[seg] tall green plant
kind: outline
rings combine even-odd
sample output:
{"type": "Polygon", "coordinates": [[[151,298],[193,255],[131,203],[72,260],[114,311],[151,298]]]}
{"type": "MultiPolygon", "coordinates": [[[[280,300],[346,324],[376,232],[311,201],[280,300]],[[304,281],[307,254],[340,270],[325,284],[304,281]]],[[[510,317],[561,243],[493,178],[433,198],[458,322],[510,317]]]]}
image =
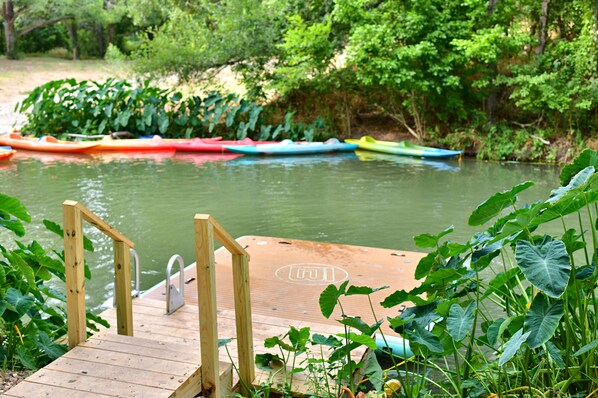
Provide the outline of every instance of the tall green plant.
{"type": "MultiPolygon", "coordinates": [[[[55,342],[67,333],[65,309],[58,303],[65,303],[65,294],[48,286],[48,282],[54,278],[65,281],[63,253],[44,249],[38,242],[33,241],[27,245],[15,239],[15,248],[10,248],[7,241],[0,244],[0,359],[3,368],[18,368],[37,369],[57,358],[66,352],[66,346],[55,342]]],[[[18,237],[22,237],[26,234],[23,222],[30,222],[31,218],[26,208],[15,198],[0,193],[0,227],[9,230],[18,237]]],[[[88,326],[97,330],[95,322],[110,326],[94,314],[88,313],[88,326]]],[[[62,231],[58,225],[45,219],[44,223],[48,229],[61,235],[62,231]]],[[[87,250],[93,250],[91,242],[86,239],[85,246],[87,250]]],[[[85,277],[90,277],[88,268],[85,277]]]]}
{"type": "Polygon", "coordinates": [[[232,94],[224,95],[214,92],[203,98],[197,95],[184,98],[180,93],[152,86],[149,80],[144,81],[141,86],[133,87],[129,82],[110,79],[104,82],[84,81],[78,82],[73,79],[51,81],[36,88],[16,107],[17,111],[27,114],[27,121],[22,130],[36,136],[48,135],[63,137],[70,134],[89,135],[99,135],[126,130],[136,136],[158,134],[174,138],[189,137],[222,136],[228,139],[242,139],[248,137],[261,140],[294,139],[309,140],[330,138],[330,134],[319,118],[310,124],[294,123],[292,111],[287,113],[282,124],[266,124],[267,116],[263,106],[232,94]]]}
{"type": "Polygon", "coordinates": [[[444,375],[442,384],[456,396],[481,396],[490,393],[500,396],[516,392],[528,396],[576,396],[589,393],[598,387],[597,351],[598,343],[598,302],[596,298],[598,245],[596,217],[598,213],[598,153],[587,150],[561,172],[561,186],[554,189],[548,198],[523,206],[518,205],[517,195],[532,186],[533,182],[525,182],[508,191],[497,193],[478,206],[467,221],[475,227],[494,221],[485,231],[474,234],[467,242],[457,243],[446,239],[452,228],[435,235],[427,234],[416,237],[415,242],[421,247],[435,249],[418,263],[416,277],[423,280],[420,286],[408,292],[395,292],[382,303],[385,307],[393,307],[406,302],[416,303],[415,307],[390,321],[391,325],[407,339],[421,362],[444,375]],[[562,234],[548,234],[541,231],[550,222],[562,226],[562,234]]]}

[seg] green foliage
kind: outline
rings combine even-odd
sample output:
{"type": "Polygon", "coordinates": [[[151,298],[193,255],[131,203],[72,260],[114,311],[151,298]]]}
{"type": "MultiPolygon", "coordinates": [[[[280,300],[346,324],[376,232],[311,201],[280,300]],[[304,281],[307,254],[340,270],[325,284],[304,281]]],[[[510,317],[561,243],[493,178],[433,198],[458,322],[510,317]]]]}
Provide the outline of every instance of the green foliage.
{"type": "Polygon", "coordinates": [[[70,48],[70,43],[64,25],[60,24],[56,24],[36,29],[21,38],[18,43],[18,50],[27,53],[43,53],[56,48],[70,48]]]}
{"type": "Polygon", "coordinates": [[[205,97],[195,96],[184,98],[177,92],[152,86],[148,79],[140,87],[134,87],[128,82],[109,79],[105,82],[83,81],[77,82],[73,79],[51,81],[36,88],[17,107],[18,112],[27,113],[27,122],[22,130],[37,136],[48,135],[64,137],[68,134],[96,135],[119,131],[127,131],[137,136],[160,134],[169,137],[223,136],[230,139],[241,139],[248,137],[263,140],[285,138],[307,140],[330,138],[320,119],[308,125],[293,122],[293,113],[287,113],[284,124],[274,125],[266,124],[263,107],[257,104],[231,94],[227,95],[212,93],[205,97]]]}
{"type": "Polygon", "coordinates": [[[465,244],[439,240],[446,237],[446,230],[437,235],[425,234],[415,240],[420,246],[436,248],[417,266],[423,280],[421,285],[409,292],[401,291],[393,293],[382,303],[386,306],[397,306],[410,301],[416,305],[389,322],[422,357],[411,360],[442,373],[441,382],[435,377],[428,381],[446,388],[446,396],[478,396],[483,393],[502,395],[525,390],[536,396],[538,391],[549,391],[557,385],[561,396],[584,395],[598,387],[598,378],[595,373],[596,353],[595,349],[598,336],[597,300],[598,274],[596,267],[598,196],[598,177],[592,164],[598,155],[587,150],[561,173],[562,186],[553,190],[550,197],[532,204],[518,207],[517,194],[533,184],[528,182],[517,185],[513,189],[495,194],[477,207],[469,218],[470,225],[481,225],[495,220],[484,232],[474,234],[465,244]],[[540,233],[541,226],[556,219],[563,225],[563,236],[553,236],[540,233]],[[454,359],[450,366],[441,365],[442,357],[454,359]],[[424,302],[411,299],[423,293],[429,298],[424,302]],[[491,272],[486,268],[493,258],[495,263],[491,272]],[[478,385],[467,382],[475,375],[478,385]]]}
{"type": "MultiPolygon", "coordinates": [[[[64,308],[56,303],[64,303],[66,299],[64,293],[59,292],[48,286],[47,282],[55,278],[65,281],[63,254],[46,250],[36,241],[26,244],[15,240],[16,248],[10,249],[5,241],[0,247],[0,342],[0,360],[4,369],[36,369],[45,365],[66,352],[66,346],[54,342],[67,333],[66,316],[64,308]]],[[[0,193],[0,226],[13,232],[21,238],[25,232],[22,222],[30,222],[30,215],[18,199],[0,193]]],[[[88,313],[88,319],[93,322],[89,326],[94,327],[93,321],[108,326],[101,318],[88,313]]],[[[53,222],[46,222],[54,232],[58,232],[53,222]]]]}

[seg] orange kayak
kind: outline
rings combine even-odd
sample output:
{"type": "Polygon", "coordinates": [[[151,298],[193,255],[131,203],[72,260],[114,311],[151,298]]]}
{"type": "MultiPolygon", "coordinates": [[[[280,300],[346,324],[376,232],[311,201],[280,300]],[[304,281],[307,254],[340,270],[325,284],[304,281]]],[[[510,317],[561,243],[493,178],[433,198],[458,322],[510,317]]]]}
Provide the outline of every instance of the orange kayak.
{"type": "Polygon", "coordinates": [[[165,140],[158,136],[155,136],[151,138],[143,139],[114,139],[109,136],[107,136],[102,139],[94,142],[97,146],[93,149],[97,151],[103,151],[138,152],[160,152],[167,151],[174,152],[175,148],[169,140],[165,140]]]}
{"type": "Polygon", "coordinates": [[[0,145],[10,146],[13,148],[34,151],[61,153],[79,153],[88,151],[99,145],[97,142],[78,142],[62,141],[50,136],[46,136],[39,138],[27,138],[17,133],[11,133],[7,135],[0,135],[0,145]]]}
{"type": "Polygon", "coordinates": [[[16,151],[9,147],[0,147],[0,161],[7,160],[11,158],[16,152],[16,151]]]}

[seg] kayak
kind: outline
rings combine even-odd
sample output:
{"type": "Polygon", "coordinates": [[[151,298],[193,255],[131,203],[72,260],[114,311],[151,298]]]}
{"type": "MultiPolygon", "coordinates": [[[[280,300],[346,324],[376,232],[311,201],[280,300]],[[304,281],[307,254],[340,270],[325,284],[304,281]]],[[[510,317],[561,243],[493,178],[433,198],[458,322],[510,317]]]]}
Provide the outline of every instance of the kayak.
{"type": "Polygon", "coordinates": [[[296,155],[313,154],[334,152],[349,151],[355,150],[358,146],[357,144],[341,143],[336,137],[323,142],[294,142],[291,140],[284,140],[279,143],[272,144],[237,146],[225,146],[226,149],[232,152],[250,155],[296,155]]]}
{"type": "Polygon", "coordinates": [[[7,146],[4,146],[0,147],[0,161],[7,160],[9,160],[16,152],[16,150],[13,150],[11,147],[7,146]]]}
{"type": "Polygon", "coordinates": [[[464,151],[459,151],[436,148],[417,145],[406,141],[398,142],[384,141],[380,141],[368,136],[362,136],[359,140],[353,139],[347,139],[346,142],[357,144],[359,148],[377,152],[389,153],[389,154],[409,156],[428,158],[449,158],[461,155],[464,151]]]}
{"type": "Polygon", "coordinates": [[[219,140],[211,139],[195,138],[188,140],[182,140],[172,139],[168,140],[178,152],[230,152],[225,146],[251,146],[269,144],[274,144],[274,141],[254,141],[250,138],[246,138],[242,140],[219,140]]]}
{"type": "Polygon", "coordinates": [[[0,135],[0,145],[6,145],[16,149],[20,149],[34,151],[61,153],[82,153],[93,149],[99,144],[96,142],[75,142],[58,140],[55,138],[50,136],[46,136],[39,138],[28,138],[16,133],[11,133],[7,135],[0,135]]]}
{"type": "Polygon", "coordinates": [[[109,136],[107,136],[98,141],[94,141],[97,146],[93,150],[100,151],[138,152],[136,151],[145,152],[173,152],[175,149],[170,141],[162,139],[161,137],[156,135],[150,138],[132,139],[115,139],[109,136]]]}

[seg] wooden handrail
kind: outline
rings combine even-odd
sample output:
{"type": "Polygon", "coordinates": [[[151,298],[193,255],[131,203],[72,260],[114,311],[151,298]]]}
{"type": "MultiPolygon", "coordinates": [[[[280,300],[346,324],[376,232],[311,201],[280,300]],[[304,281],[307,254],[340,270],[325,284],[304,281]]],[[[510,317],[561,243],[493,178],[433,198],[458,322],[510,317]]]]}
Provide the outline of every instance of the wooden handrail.
{"type": "Polygon", "coordinates": [[[69,349],[73,348],[86,340],[87,336],[86,317],[83,237],[83,220],[87,221],[112,239],[114,243],[115,293],[117,312],[117,329],[119,334],[133,336],[130,261],[130,249],[134,247],[134,243],[78,202],[68,200],[63,203],[63,216],[65,269],[68,331],[68,341],[69,349]]]}
{"type": "Polygon", "coordinates": [[[195,220],[203,220],[209,222],[213,226],[216,240],[217,240],[232,254],[244,255],[248,257],[250,256],[241,245],[211,216],[206,214],[195,214],[195,220]]]}
{"type": "Polygon", "coordinates": [[[81,213],[84,220],[96,227],[96,228],[115,241],[119,241],[127,244],[130,248],[134,248],[134,243],[125,236],[111,226],[88,209],[83,205],[75,201],[67,200],[63,202],[63,206],[68,206],[77,208],[81,213]]]}
{"type": "MultiPolygon", "coordinates": [[[[209,398],[220,397],[221,392],[218,368],[219,364],[217,322],[216,290],[214,250],[214,239],[218,240],[232,255],[233,285],[235,307],[236,329],[238,346],[239,376],[248,386],[255,380],[255,371],[250,293],[249,278],[249,255],[242,246],[227,233],[210,215],[199,214],[194,217],[196,249],[196,261],[199,316],[202,375],[202,394],[209,398]]],[[[250,396],[243,385],[240,393],[244,396],[250,396]]]]}

